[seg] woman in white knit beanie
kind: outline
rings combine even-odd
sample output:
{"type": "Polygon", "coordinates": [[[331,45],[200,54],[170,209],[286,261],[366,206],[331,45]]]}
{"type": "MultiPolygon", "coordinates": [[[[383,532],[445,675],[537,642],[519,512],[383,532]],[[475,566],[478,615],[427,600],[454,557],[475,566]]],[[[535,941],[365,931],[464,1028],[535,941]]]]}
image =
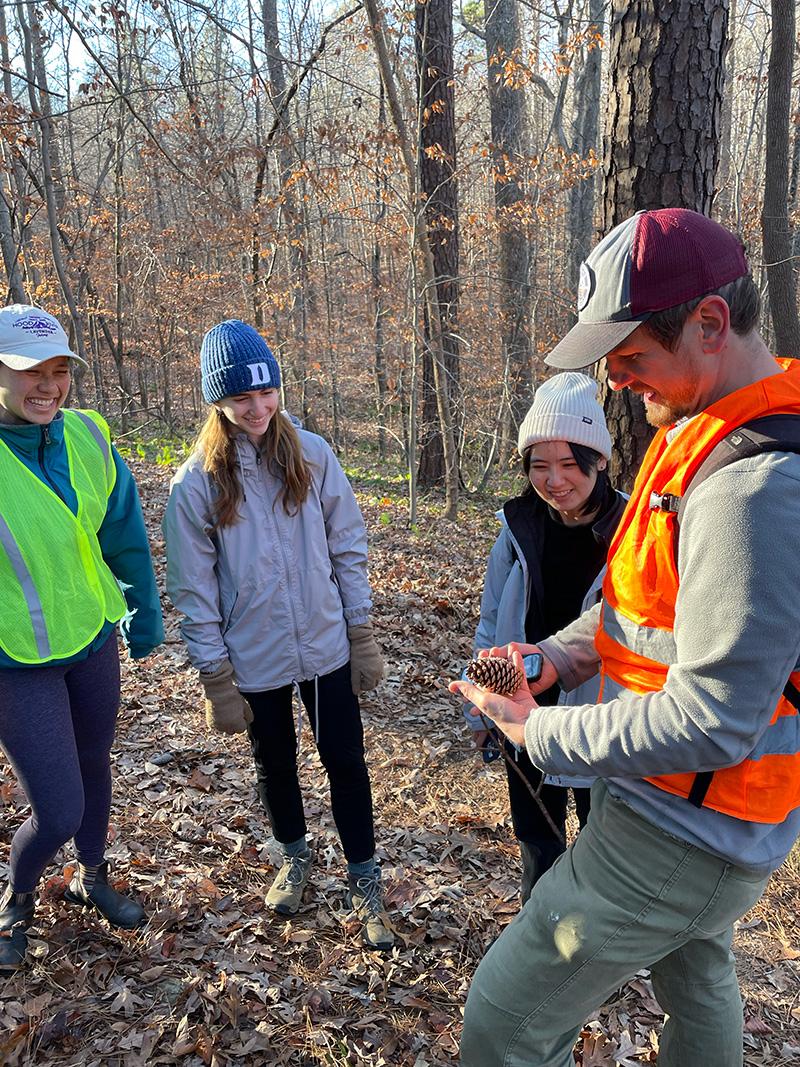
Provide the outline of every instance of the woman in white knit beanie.
{"type": "MultiPolygon", "coordinates": [[[[577,371],[554,375],[537,388],[532,405],[519,428],[518,445],[526,480],[522,494],[506,502],[499,516],[502,527],[488,560],[475,651],[513,642],[536,643],[567,625],[598,601],[609,543],[624,508],[625,498],[611,487],[608,474],[611,442],[594,379],[577,371]]],[[[589,781],[543,779],[523,749],[517,749],[486,721],[466,715],[487,761],[497,752],[505,756],[513,827],[522,855],[522,902],[526,901],[535,882],[564,850],[568,786],[573,786],[579,825],[584,826],[589,810],[589,781]],[[547,812],[546,816],[531,792],[536,791],[547,812]]],[[[600,684],[597,676],[570,693],[570,704],[596,703],[600,684]]],[[[565,694],[556,685],[536,697],[543,706],[564,702],[565,694]]]]}

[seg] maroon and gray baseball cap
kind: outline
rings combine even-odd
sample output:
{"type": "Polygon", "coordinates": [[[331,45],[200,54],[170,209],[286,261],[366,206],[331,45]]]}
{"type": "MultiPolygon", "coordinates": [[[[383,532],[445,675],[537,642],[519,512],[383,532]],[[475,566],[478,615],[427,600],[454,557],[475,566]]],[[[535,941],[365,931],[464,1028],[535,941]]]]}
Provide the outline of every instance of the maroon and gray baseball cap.
{"type": "Polygon", "coordinates": [[[599,361],[653,314],[681,304],[714,291],[750,272],[741,240],[718,223],[703,215],[687,209],[668,208],[639,212],[610,231],[581,264],[578,293],[578,321],[545,359],[546,364],[563,369],[583,368],[599,361]]]}

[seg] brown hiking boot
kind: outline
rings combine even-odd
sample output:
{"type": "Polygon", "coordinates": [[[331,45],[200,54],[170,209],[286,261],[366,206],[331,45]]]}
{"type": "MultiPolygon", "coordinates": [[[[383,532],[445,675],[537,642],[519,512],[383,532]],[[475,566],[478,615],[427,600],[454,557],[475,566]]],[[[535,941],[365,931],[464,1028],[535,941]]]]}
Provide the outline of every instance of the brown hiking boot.
{"type": "Polygon", "coordinates": [[[383,906],[380,878],[380,868],[376,866],[372,874],[358,877],[349,876],[349,891],[347,897],[347,902],[362,923],[362,938],[367,946],[387,952],[393,947],[395,938],[383,906]]]}
{"type": "Polygon", "coordinates": [[[264,900],[268,907],[280,914],[290,916],[296,914],[302,902],[303,891],[308,881],[313,860],[313,855],[310,851],[286,858],[264,900]]]}

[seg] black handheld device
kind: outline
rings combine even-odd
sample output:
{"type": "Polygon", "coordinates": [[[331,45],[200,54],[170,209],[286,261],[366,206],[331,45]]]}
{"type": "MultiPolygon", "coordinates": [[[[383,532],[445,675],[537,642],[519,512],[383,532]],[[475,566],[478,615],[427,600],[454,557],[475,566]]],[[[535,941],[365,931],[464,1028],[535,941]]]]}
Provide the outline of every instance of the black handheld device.
{"type": "Polygon", "coordinates": [[[528,682],[535,682],[540,678],[543,668],[544,658],[541,653],[534,653],[524,657],[524,666],[526,677],[528,682]]]}

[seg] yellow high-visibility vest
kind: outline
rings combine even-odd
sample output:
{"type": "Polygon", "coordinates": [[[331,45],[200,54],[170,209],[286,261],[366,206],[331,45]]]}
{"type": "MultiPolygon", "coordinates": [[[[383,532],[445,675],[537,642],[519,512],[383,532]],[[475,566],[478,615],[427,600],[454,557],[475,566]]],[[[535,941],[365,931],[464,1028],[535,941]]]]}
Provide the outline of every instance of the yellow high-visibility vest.
{"type": "Polygon", "coordinates": [[[91,643],[106,622],[117,622],[127,610],[119,584],[103,559],[97,533],[105,517],[109,497],[117,479],[108,427],[98,412],[72,409],[63,411],[65,441],[72,485],[79,507],[75,516],[57,493],[24,465],[0,437],[0,646],[12,660],[33,665],[71,657],[91,643]]]}

